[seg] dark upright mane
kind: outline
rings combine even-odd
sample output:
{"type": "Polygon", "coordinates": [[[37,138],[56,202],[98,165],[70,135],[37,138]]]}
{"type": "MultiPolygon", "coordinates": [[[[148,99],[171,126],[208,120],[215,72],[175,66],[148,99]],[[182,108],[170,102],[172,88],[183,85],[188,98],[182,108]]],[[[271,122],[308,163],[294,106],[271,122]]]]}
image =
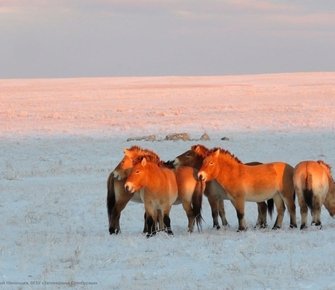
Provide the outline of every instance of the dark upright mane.
{"type": "Polygon", "coordinates": [[[210,149],[207,154],[207,156],[215,152],[215,151],[220,150],[220,153],[226,155],[227,155],[236,161],[241,164],[243,164],[236,156],[227,150],[217,147],[210,149]]]}

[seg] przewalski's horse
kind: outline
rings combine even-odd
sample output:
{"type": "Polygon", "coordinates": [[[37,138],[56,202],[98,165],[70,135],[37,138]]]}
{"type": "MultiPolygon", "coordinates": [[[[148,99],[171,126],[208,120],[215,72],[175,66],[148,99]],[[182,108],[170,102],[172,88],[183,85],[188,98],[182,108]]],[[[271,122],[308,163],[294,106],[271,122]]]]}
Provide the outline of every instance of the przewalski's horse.
{"type": "Polygon", "coordinates": [[[147,161],[145,156],[139,163],[135,164],[125,183],[125,190],[133,194],[136,192],[140,192],[141,198],[144,202],[146,217],[146,223],[148,231],[147,237],[149,237],[156,233],[156,225],[160,217],[163,217],[163,223],[168,234],[173,234],[169,215],[172,205],[177,200],[178,194],[178,189],[176,177],[173,170],[163,166],[161,166],[154,162],[147,161]]]}
{"type": "Polygon", "coordinates": [[[268,199],[273,198],[277,209],[277,216],[274,228],[281,228],[285,209],[284,201],[290,213],[290,227],[296,227],[295,200],[295,196],[293,182],[293,168],[288,164],[281,162],[277,162],[251,166],[246,165],[228,151],[218,148],[214,148],[208,152],[207,156],[204,160],[198,174],[199,179],[203,180],[204,182],[216,179],[223,188],[234,206],[236,210],[239,224],[239,230],[246,230],[246,225],[244,215],[245,201],[261,202],[268,199]]]}
{"type": "Polygon", "coordinates": [[[301,219],[301,229],[306,228],[308,209],[310,209],[312,217],[312,224],[322,227],[320,217],[322,204],[324,204],[330,215],[333,217],[335,213],[335,188],[334,181],[331,174],[331,167],[324,162],[319,160],[320,161],[303,161],[296,165],[293,178],[295,190],[297,194],[300,207],[301,219]]]}
{"type": "MultiPolygon", "coordinates": [[[[228,223],[225,214],[224,204],[223,199],[228,200],[229,199],[226,193],[221,185],[215,180],[207,181],[204,193],[207,197],[211,208],[213,221],[213,227],[220,229],[218,218],[220,216],[223,226],[226,226],[228,223]]],[[[210,150],[204,146],[200,144],[196,145],[192,145],[191,149],[176,157],[174,161],[174,166],[190,166],[194,168],[198,171],[200,168],[204,159],[207,155],[210,150]]],[[[261,202],[257,203],[258,207],[258,217],[257,221],[256,226],[263,228],[267,226],[267,209],[272,218],[273,206],[273,199],[270,199],[267,206],[266,202],[261,202]]],[[[250,163],[246,163],[246,165],[258,165],[262,163],[257,162],[252,162],[250,163]]]]}
{"type": "MultiPolygon", "coordinates": [[[[143,203],[140,196],[139,192],[131,193],[126,191],[124,187],[125,181],[127,177],[128,177],[133,166],[133,162],[138,158],[145,157],[149,160],[159,163],[160,159],[158,155],[151,150],[143,149],[137,146],[133,146],[130,148],[124,150],[124,157],[116,167],[110,174],[107,181],[107,208],[109,223],[109,230],[110,234],[118,234],[120,231],[120,217],[122,211],[130,200],[134,202],[143,203]]],[[[143,231],[146,232],[146,227],[145,225],[143,231]]],[[[162,223],[159,225],[162,226],[162,223]]]]}
{"type": "MultiPolygon", "coordinates": [[[[135,146],[124,150],[124,157],[108,178],[108,186],[107,203],[109,222],[109,230],[111,234],[120,232],[120,227],[119,223],[121,212],[129,201],[142,202],[139,192],[132,194],[125,191],[124,186],[125,180],[128,176],[135,162],[142,159],[143,157],[158,164],[163,164],[158,155],[151,150],[143,149],[137,146],[135,146]]],[[[201,215],[202,197],[202,183],[197,180],[196,174],[192,168],[188,167],[182,167],[175,170],[178,187],[178,198],[175,204],[183,203],[182,204],[188,218],[188,228],[191,233],[194,227],[194,221],[200,228],[202,219],[201,215]]],[[[147,231],[146,226],[144,226],[144,232],[147,231]]],[[[160,225],[162,228],[162,223],[160,225]]]]}

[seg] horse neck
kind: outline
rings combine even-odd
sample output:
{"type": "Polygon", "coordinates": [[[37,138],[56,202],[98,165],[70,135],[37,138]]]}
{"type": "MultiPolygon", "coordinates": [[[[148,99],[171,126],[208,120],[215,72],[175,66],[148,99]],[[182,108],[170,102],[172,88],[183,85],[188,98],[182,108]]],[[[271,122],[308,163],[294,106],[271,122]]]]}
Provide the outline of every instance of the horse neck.
{"type": "Polygon", "coordinates": [[[227,184],[228,183],[232,180],[232,177],[237,176],[238,173],[242,164],[234,158],[234,157],[227,154],[220,154],[219,157],[218,162],[219,166],[219,170],[217,178],[216,178],[219,182],[227,184]]]}
{"type": "Polygon", "coordinates": [[[333,175],[329,175],[328,177],[329,187],[329,192],[335,195],[335,185],[334,180],[332,176],[333,175]]]}
{"type": "Polygon", "coordinates": [[[194,166],[193,166],[196,170],[200,170],[201,167],[203,162],[204,158],[198,155],[194,161],[194,166]]]}
{"type": "Polygon", "coordinates": [[[143,183],[145,187],[151,191],[153,191],[155,190],[158,185],[159,187],[160,182],[157,182],[160,178],[162,176],[162,172],[168,168],[158,166],[156,163],[152,162],[151,162],[147,164],[145,179],[143,183]]]}

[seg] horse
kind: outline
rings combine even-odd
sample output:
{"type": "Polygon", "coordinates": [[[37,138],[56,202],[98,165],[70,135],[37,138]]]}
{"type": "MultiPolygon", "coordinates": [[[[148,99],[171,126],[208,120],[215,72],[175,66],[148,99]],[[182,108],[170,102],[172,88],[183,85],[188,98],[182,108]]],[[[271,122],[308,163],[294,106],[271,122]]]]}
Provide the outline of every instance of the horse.
{"type": "MultiPolygon", "coordinates": [[[[218,218],[220,216],[223,226],[227,226],[228,224],[225,214],[224,204],[223,199],[229,199],[226,193],[220,184],[216,180],[207,181],[204,193],[207,196],[211,209],[213,221],[213,228],[220,229],[218,218]]],[[[203,145],[198,144],[191,146],[191,149],[176,157],[174,161],[174,167],[183,166],[190,166],[194,168],[198,171],[200,168],[204,159],[210,150],[203,145]]],[[[258,217],[256,225],[264,229],[267,225],[267,209],[272,218],[273,206],[273,199],[268,199],[268,205],[264,202],[257,203],[258,207],[258,217]]],[[[251,162],[245,164],[250,165],[258,165],[262,163],[257,162],[251,162]]]]}
{"type": "Polygon", "coordinates": [[[330,215],[333,217],[335,213],[335,187],[331,172],[331,167],[323,161],[319,160],[320,161],[303,161],[297,164],[294,170],[293,180],[296,193],[297,193],[300,208],[301,218],[301,225],[300,229],[306,228],[308,209],[310,209],[312,217],[312,225],[322,227],[320,215],[322,205],[324,204],[330,215]]]}
{"type": "Polygon", "coordinates": [[[214,148],[208,152],[198,173],[198,178],[205,182],[215,179],[224,189],[228,197],[236,209],[239,224],[238,231],[246,230],[246,225],[244,215],[245,201],[261,202],[273,198],[277,211],[277,216],[273,229],[281,228],[286,204],[290,214],[290,228],[297,227],[296,223],[295,204],[295,196],[293,182],[293,172],[294,168],[288,164],[283,162],[278,162],[256,165],[252,166],[243,164],[240,160],[228,151],[218,148],[214,148]]]}
{"type": "MultiPolygon", "coordinates": [[[[168,167],[173,168],[172,162],[165,162],[161,161],[158,155],[151,150],[143,149],[138,146],[133,146],[130,148],[124,150],[124,157],[115,169],[113,170],[108,179],[107,186],[108,190],[107,197],[107,205],[109,221],[109,234],[120,233],[120,227],[119,223],[121,212],[130,200],[142,203],[139,192],[131,193],[125,191],[124,186],[125,181],[129,174],[135,162],[144,157],[149,160],[168,167]]],[[[194,168],[184,167],[175,169],[178,188],[178,198],[175,204],[182,204],[188,218],[188,230],[192,233],[195,222],[197,225],[198,229],[200,229],[202,220],[201,213],[203,184],[199,182],[193,169],[194,168]]],[[[144,223],[144,228],[143,232],[147,232],[146,223],[144,223]]],[[[160,229],[162,229],[164,223],[160,222],[160,229]]]]}
{"type": "Polygon", "coordinates": [[[163,222],[167,232],[170,236],[173,234],[171,227],[171,223],[169,215],[172,205],[177,200],[178,194],[178,189],[176,176],[173,170],[163,166],[159,166],[156,162],[149,161],[144,157],[139,163],[135,164],[131,171],[131,172],[126,181],[124,187],[126,191],[132,193],[139,192],[144,203],[146,216],[146,223],[148,231],[146,237],[150,237],[156,233],[156,223],[158,222],[160,217],[163,217],[163,222]]]}

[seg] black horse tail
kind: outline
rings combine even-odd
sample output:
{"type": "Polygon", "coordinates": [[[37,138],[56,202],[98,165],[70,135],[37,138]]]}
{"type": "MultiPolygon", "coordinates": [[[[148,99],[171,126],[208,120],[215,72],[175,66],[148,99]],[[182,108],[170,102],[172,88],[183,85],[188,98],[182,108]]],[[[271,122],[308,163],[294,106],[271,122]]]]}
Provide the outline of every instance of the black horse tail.
{"type": "Polygon", "coordinates": [[[106,200],[107,209],[109,224],[109,228],[111,228],[111,223],[112,219],[111,218],[112,212],[114,208],[116,201],[115,197],[114,182],[114,178],[113,173],[111,173],[108,178],[107,183],[107,202],[106,200]]]}
{"type": "Polygon", "coordinates": [[[306,203],[308,207],[309,207],[311,211],[313,207],[313,194],[314,196],[312,185],[312,175],[308,173],[307,173],[305,181],[305,187],[303,191],[303,196],[306,203]]]}
{"type": "Polygon", "coordinates": [[[196,224],[199,232],[200,231],[202,230],[202,220],[203,220],[201,212],[202,210],[202,200],[204,189],[205,184],[201,181],[197,181],[197,183],[194,191],[192,197],[192,204],[193,212],[195,219],[196,224]]]}
{"type": "Polygon", "coordinates": [[[272,219],[272,217],[274,209],[274,201],[271,197],[271,199],[267,200],[267,207],[270,218],[272,219]]]}

